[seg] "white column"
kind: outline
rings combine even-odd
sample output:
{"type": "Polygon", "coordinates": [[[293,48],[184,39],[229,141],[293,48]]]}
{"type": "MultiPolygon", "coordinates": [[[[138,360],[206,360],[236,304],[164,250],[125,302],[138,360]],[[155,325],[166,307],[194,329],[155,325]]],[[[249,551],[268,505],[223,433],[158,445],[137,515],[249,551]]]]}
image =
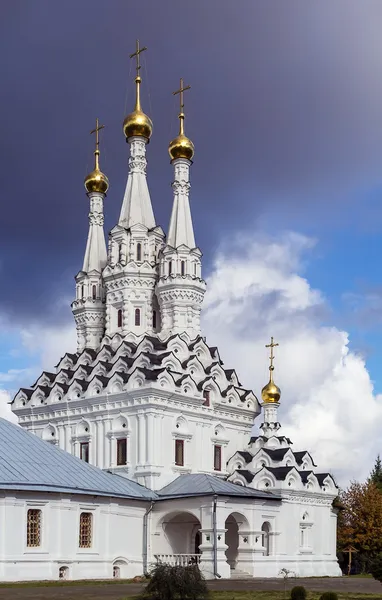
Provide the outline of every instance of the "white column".
{"type": "Polygon", "coordinates": [[[137,417],[138,423],[138,461],[138,465],[142,465],[146,463],[145,457],[146,459],[145,452],[146,446],[145,441],[146,443],[145,436],[145,413],[142,411],[138,411],[137,417]]]}
{"type": "Polygon", "coordinates": [[[147,414],[147,451],[146,460],[148,464],[152,465],[154,462],[154,447],[155,449],[154,440],[154,424],[155,414],[151,412],[151,413],[147,414]]]}
{"type": "Polygon", "coordinates": [[[103,436],[103,425],[102,420],[97,420],[96,423],[96,463],[95,463],[99,468],[103,468],[103,445],[104,441],[103,436]]]}

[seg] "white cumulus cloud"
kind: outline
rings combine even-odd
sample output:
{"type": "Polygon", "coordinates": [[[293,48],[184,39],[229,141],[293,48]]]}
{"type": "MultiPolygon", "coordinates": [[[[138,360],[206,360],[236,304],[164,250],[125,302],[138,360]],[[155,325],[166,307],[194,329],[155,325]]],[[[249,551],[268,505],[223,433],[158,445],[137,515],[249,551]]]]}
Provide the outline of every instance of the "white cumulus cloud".
{"type": "MultiPolygon", "coordinates": [[[[321,292],[312,288],[304,275],[304,264],[314,243],[313,239],[294,233],[287,233],[276,241],[259,235],[254,239],[239,237],[224,244],[217,253],[209,278],[203,313],[203,329],[209,343],[218,346],[223,360],[228,367],[235,367],[242,384],[249,387],[260,397],[262,387],[268,380],[268,355],[264,347],[273,335],[278,344],[275,366],[275,379],[282,390],[280,417],[284,433],[293,439],[295,449],[311,451],[320,471],[332,471],[341,485],[345,485],[351,479],[364,479],[368,474],[380,449],[378,442],[382,425],[382,397],[373,393],[373,387],[363,357],[350,350],[348,333],[324,324],[327,313],[325,298],[321,292]]],[[[261,415],[256,421],[257,428],[261,422],[261,415]]]]}

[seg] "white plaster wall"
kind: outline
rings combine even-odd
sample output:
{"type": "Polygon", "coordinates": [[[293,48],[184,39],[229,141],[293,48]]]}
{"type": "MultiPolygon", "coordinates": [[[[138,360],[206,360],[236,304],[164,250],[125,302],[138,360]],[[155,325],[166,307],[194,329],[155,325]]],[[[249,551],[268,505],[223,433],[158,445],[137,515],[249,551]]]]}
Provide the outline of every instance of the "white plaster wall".
{"type": "Polygon", "coordinates": [[[67,495],[13,492],[0,497],[0,517],[2,528],[0,551],[0,579],[4,581],[58,579],[60,566],[69,566],[69,579],[104,578],[111,578],[113,573],[113,563],[119,559],[126,563],[121,568],[122,577],[133,577],[143,573],[142,552],[143,532],[143,516],[146,510],[146,504],[132,501],[86,496],[79,497],[67,495]],[[36,508],[42,510],[42,545],[38,548],[27,548],[26,543],[27,508],[36,508]],[[79,518],[82,511],[91,512],[93,516],[93,538],[92,547],[88,549],[78,548],[79,518]]]}
{"type": "Polygon", "coordinates": [[[213,407],[196,407],[181,400],[170,402],[165,396],[159,400],[154,397],[146,398],[129,407],[129,394],[125,392],[119,395],[121,401],[113,401],[118,408],[106,409],[108,399],[97,398],[98,406],[87,400],[72,400],[69,406],[71,413],[69,418],[53,407],[42,407],[40,413],[35,411],[32,423],[19,422],[23,427],[74,455],[79,457],[81,441],[89,441],[89,462],[103,469],[112,469],[121,474],[135,479],[140,483],[156,490],[166,485],[182,473],[208,473],[226,475],[226,462],[238,449],[246,446],[252,426],[249,420],[227,410],[221,412],[213,407]],[[127,437],[127,466],[116,466],[116,440],[122,437],[127,437]],[[175,466],[175,439],[184,439],[184,467],[175,466]],[[218,472],[213,470],[214,444],[222,446],[222,471],[218,472]],[[126,429],[116,424],[119,419],[126,419],[126,429]],[[56,435],[51,436],[51,427],[56,435]]]}

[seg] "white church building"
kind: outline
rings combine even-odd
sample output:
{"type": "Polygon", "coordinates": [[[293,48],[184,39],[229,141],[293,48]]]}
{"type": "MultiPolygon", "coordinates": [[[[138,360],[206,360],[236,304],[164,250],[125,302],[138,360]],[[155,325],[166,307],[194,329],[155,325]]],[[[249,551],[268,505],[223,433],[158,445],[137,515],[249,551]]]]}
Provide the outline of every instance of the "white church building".
{"type": "Polygon", "coordinates": [[[2,525],[0,552],[0,580],[115,578],[128,578],[148,572],[157,561],[179,564],[198,563],[206,578],[275,577],[285,568],[300,576],[341,575],[336,556],[337,511],[333,504],[339,490],[330,474],[318,471],[308,451],[293,451],[291,441],[281,433],[277,415],[281,392],[273,381],[274,342],[270,339],[270,380],[261,393],[261,402],[251,390],[244,389],[234,368],[226,368],[217,348],[209,346],[200,329],[200,316],[206,284],[202,277],[202,252],[196,245],[189,203],[190,171],[195,147],[184,131],[183,80],[180,87],[180,133],[169,145],[173,176],[173,207],[167,236],[155,220],[146,177],[146,151],[152,132],[152,122],[141,109],[139,51],[137,47],[136,105],[122,125],[130,150],[129,171],[119,219],[105,243],[103,204],[110,183],[100,169],[99,123],[96,127],[95,169],[84,180],[90,204],[88,237],[83,265],[76,277],[76,292],[72,307],[77,330],[77,353],[65,353],[52,372],[44,371],[30,388],[19,389],[11,405],[21,427],[0,419],[0,518],[2,525]],[[252,432],[256,417],[260,423],[257,437],[252,432]]]}

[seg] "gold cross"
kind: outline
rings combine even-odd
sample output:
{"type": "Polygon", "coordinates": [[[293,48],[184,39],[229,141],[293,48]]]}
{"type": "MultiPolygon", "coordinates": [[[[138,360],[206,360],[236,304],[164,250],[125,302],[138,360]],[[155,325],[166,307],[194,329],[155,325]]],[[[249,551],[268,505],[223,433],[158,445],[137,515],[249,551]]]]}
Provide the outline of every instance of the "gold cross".
{"type": "Polygon", "coordinates": [[[271,348],[270,361],[270,365],[269,369],[272,371],[274,369],[273,364],[274,356],[273,349],[279,345],[278,343],[274,343],[273,339],[275,338],[271,337],[271,343],[265,346],[267,348],[271,348]]]}
{"type": "Polygon", "coordinates": [[[183,112],[184,104],[184,97],[183,93],[188,90],[191,89],[191,86],[188,86],[184,87],[183,77],[180,80],[180,87],[177,91],[173,92],[173,96],[174,95],[180,94],[180,110],[181,114],[183,112]]]}
{"type": "Polygon", "coordinates": [[[99,125],[99,120],[97,117],[96,122],[96,128],[91,131],[90,134],[96,133],[96,151],[99,151],[99,131],[103,129],[106,126],[102,125],[99,125]]]}
{"type": "Polygon", "coordinates": [[[137,38],[136,43],[136,52],[130,55],[130,59],[136,57],[136,75],[138,78],[139,74],[139,71],[141,67],[140,62],[140,55],[143,51],[147,50],[147,47],[140,48],[139,45],[139,41],[137,38]]]}

